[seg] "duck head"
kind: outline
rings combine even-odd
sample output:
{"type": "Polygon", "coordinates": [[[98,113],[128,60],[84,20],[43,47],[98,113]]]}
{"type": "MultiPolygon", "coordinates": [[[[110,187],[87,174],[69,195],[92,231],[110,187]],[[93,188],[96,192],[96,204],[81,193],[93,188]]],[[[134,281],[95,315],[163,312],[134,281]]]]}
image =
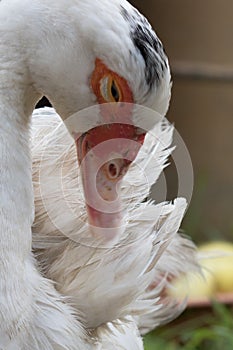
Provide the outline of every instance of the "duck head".
{"type": "Polygon", "coordinates": [[[167,58],[160,41],[145,18],[127,2],[122,0],[113,0],[110,5],[108,0],[88,1],[48,2],[44,0],[40,2],[41,10],[41,17],[32,18],[30,25],[31,35],[31,50],[34,49],[34,54],[29,53],[28,60],[34,88],[40,93],[47,96],[67,126],[76,143],[79,164],[81,169],[89,223],[94,234],[102,234],[111,239],[122,230],[122,211],[119,190],[121,181],[138,152],[148,129],[144,124],[143,116],[138,124],[135,117],[135,105],[142,105],[153,109],[162,116],[166,113],[170,98],[170,72],[167,58]],[[87,113],[83,119],[78,117],[84,109],[87,113]],[[98,111],[91,106],[97,106],[98,111]]]}

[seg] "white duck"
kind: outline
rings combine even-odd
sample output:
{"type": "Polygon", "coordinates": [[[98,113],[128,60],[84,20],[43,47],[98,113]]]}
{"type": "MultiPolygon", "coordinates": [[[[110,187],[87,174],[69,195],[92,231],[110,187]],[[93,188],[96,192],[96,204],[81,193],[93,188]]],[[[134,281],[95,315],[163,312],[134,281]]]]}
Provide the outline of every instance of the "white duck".
{"type": "Polygon", "coordinates": [[[104,334],[106,343],[117,344],[116,349],[142,349],[142,343],[136,332],[137,328],[134,322],[124,319],[130,316],[134,318],[142,334],[176,317],[182,310],[184,305],[168,297],[165,291],[171,279],[186,271],[197,269],[194,246],[189,240],[177,234],[186,205],[184,199],[178,199],[173,203],[154,204],[149,201],[142,204],[142,199],[147,197],[151,186],[158,178],[171,152],[172,128],[164,120],[156,125],[152,134],[148,134],[135,162],[131,165],[122,185],[121,195],[128,218],[126,229],[119,242],[114,246],[98,247],[99,239],[93,237],[87,224],[85,205],[79,183],[80,171],[77,172],[75,144],[53,109],[46,108],[34,111],[32,127],[33,178],[34,182],[36,216],[33,231],[33,245],[45,275],[55,281],[57,290],[70,298],[78,313],[82,312],[87,328],[97,328],[94,333],[103,342],[102,334],[104,334]],[[123,332],[121,328],[126,328],[124,346],[120,344],[123,332]]]}
{"type": "MultiPolygon", "coordinates": [[[[1,201],[0,214],[1,222],[0,236],[1,240],[0,251],[1,260],[0,271],[1,280],[0,289],[0,348],[5,350],[14,349],[89,349],[80,322],[76,321],[72,310],[52,286],[37,270],[31,254],[31,226],[34,218],[33,211],[33,192],[31,178],[31,166],[29,136],[30,116],[36,103],[45,94],[50,100],[63,120],[85,107],[104,102],[132,102],[152,107],[163,115],[167,111],[170,95],[170,74],[167,60],[160,42],[145,19],[131,6],[125,0],[115,0],[110,3],[106,0],[33,0],[1,0],[0,5],[0,121],[0,195],[1,201]]],[[[86,134],[76,140],[79,152],[79,160],[82,160],[85,141],[96,143],[98,137],[102,132],[106,135],[106,128],[102,127],[90,135],[91,139],[86,138],[86,134]]],[[[79,124],[69,130],[73,136],[78,136],[84,131],[79,124]]],[[[132,127],[128,136],[134,140],[139,137],[138,128],[132,127]]],[[[113,131],[115,137],[122,135],[119,129],[110,126],[108,139],[113,131]]],[[[98,222],[105,224],[109,217],[95,215],[98,222]]],[[[93,212],[89,211],[89,222],[93,223],[93,212]]],[[[131,122],[131,113],[127,110],[127,122],[131,122]]],[[[114,227],[114,217],[110,216],[110,224],[114,227]]],[[[119,112],[117,104],[115,116],[117,121],[119,112]]],[[[129,131],[123,124],[121,130],[129,131]]],[[[84,192],[88,196],[87,185],[84,192]]],[[[123,165],[127,171],[128,163],[123,165]]],[[[107,120],[106,112],[102,117],[107,120]]]]}

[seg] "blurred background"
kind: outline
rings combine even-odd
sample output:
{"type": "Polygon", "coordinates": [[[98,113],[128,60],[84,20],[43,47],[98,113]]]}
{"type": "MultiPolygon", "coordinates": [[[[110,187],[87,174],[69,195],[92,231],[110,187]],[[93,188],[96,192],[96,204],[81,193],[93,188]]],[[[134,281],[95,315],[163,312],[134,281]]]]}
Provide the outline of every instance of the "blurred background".
{"type": "MultiPolygon", "coordinates": [[[[149,20],[163,43],[171,65],[173,84],[171,104],[167,117],[175,126],[182,137],[190,153],[194,170],[194,189],[191,204],[181,228],[198,244],[212,240],[227,240],[233,243],[233,86],[233,0],[153,0],[132,0],[131,3],[139,9],[149,20]]],[[[233,349],[233,337],[232,333],[233,325],[233,299],[231,294],[230,301],[223,298],[223,303],[212,302],[194,307],[189,307],[179,318],[168,325],[156,330],[145,338],[145,350],[158,350],[162,349],[171,350],[229,350],[233,349]]],[[[177,178],[175,166],[172,164],[164,171],[168,186],[168,199],[176,198],[177,178]]],[[[220,273],[225,281],[233,278],[233,270],[232,249],[231,258],[220,273]]],[[[155,187],[152,195],[154,199],[159,200],[159,194],[155,187]]]]}
{"type": "MultiPolygon", "coordinates": [[[[175,0],[132,0],[131,3],[139,9],[149,20],[163,43],[171,64],[173,84],[171,105],[167,117],[173,123],[187,145],[193,163],[195,179],[193,197],[190,207],[186,215],[183,227],[190,236],[197,242],[212,239],[224,239],[233,240],[233,100],[233,16],[233,0],[175,0]]],[[[175,197],[176,179],[173,168],[169,167],[166,171],[166,177],[169,184],[170,193],[168,194],[171,199],[175,197]]],[[[156,192],[152,195],[156,199],[156,192]]]]}

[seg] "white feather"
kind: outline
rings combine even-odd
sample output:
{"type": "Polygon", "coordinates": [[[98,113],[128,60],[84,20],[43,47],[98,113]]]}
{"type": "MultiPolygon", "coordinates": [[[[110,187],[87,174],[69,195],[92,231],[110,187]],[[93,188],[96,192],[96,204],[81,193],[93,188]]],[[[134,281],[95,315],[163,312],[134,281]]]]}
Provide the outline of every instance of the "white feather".
{"type": "Polygon", "coordinates": [[[180,198],[171,203],[154,204],[150,201],[141,204],[142,199],[148,195],[150,187],[159,176],[171,151],[172,127],[162,121],[156,128],[157,139],[149,135],[136,160],[130,169],[125,179],[121,194],[127,210],[128,221],[125,232],[116,246],[110,247],[98,246],[99,242],[92,237],[88,228],[83,198],[79,186],[79,173],[76,158],[76,151],[73,142],[59,118],[50,108],[34,111],[32,135],[33,172],[35,196],[36,217],[33,229],[33,245],[46,276],[56,281],[57,288],[61,293],[70,297],[75,308],[84,315],[87,327],[94,328],[116,319],[121,319],[128,315],[136,317],[143,333],[148,330],[175,317],[185,306],[161,294],[169,285],[169,279],[182,273],[188,269],[196,269],[195,248],[189,240],[177,234],[186,206],[185,200],[180,198]],[[138,163],[148,175],[148,183],[146,187],[143,174],[137,171],[138,163]]]}

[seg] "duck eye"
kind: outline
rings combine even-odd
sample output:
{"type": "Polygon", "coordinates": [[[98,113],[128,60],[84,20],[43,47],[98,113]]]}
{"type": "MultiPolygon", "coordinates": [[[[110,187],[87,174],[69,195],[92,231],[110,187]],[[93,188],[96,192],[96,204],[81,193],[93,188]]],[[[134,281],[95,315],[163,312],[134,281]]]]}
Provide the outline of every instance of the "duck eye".
{"type": "Polygon", "coordinates": [[[119,102],[122,100],[122,96],[120,88],[117,82],[110,76],[106,76],[102,78],[100,84],[100,92],[106,103],[107,102],[119,102]]]}
{"type": "Polygon", "coordinates": [[[117,88],[116,84],[114,80],[112,80],[111,89],[111,94],[113,98],[115,101],[115,102],[119,102],[120,98],[120,95],[118,87],[117,88]]]}

